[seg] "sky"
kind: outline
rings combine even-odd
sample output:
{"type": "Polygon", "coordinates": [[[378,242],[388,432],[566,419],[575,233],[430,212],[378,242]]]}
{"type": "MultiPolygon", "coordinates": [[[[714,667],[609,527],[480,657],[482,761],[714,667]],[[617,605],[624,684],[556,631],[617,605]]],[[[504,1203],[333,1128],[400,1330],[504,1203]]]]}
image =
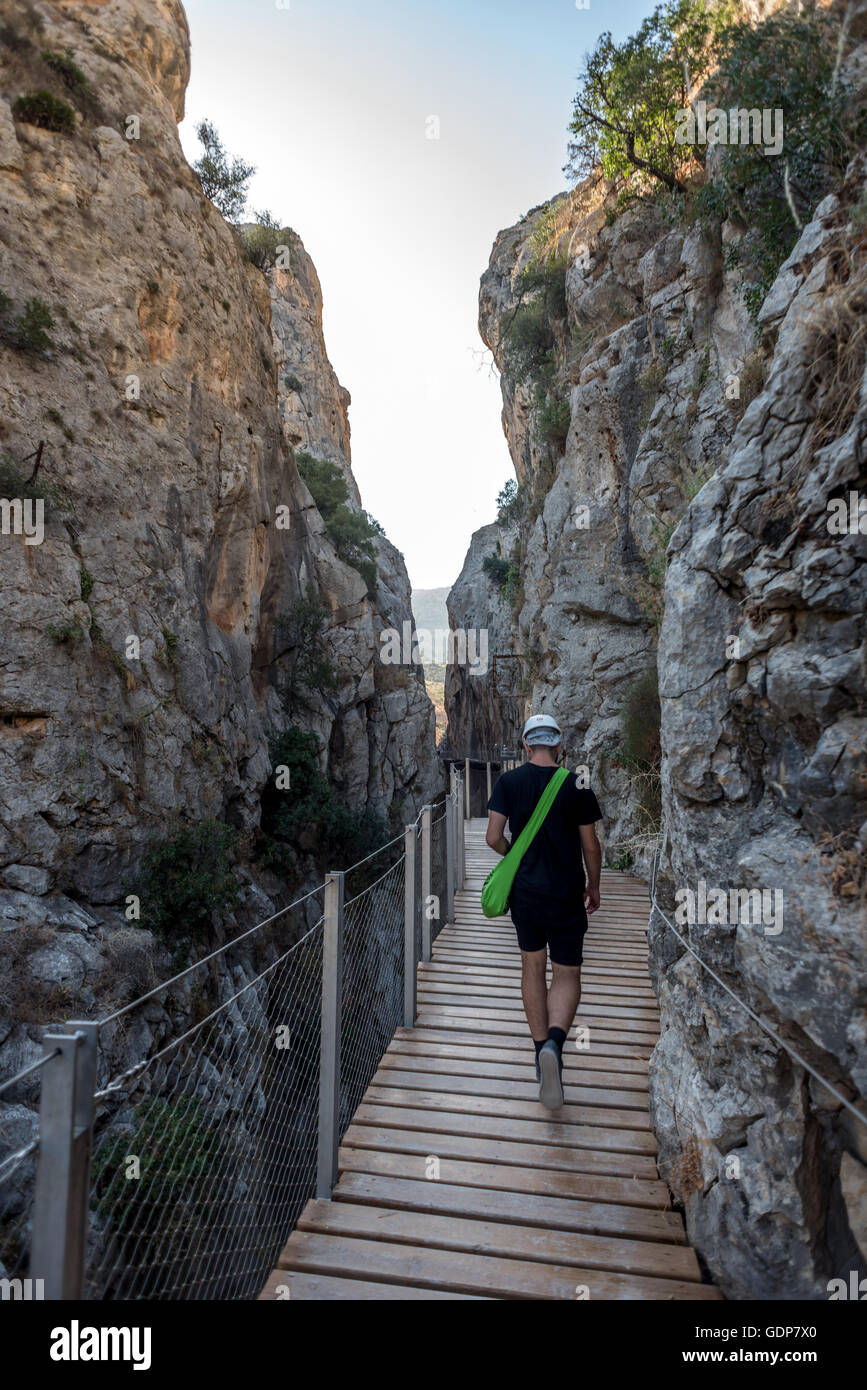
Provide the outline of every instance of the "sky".
{"type": "Polygon", "coordinates": [[[353,468],[365,506],[403,553],[415,589],[451,585],[458,576],[473,530],[495,519],[497,493],[514,473],[502,429],[499,381],[477,331],[479,281],[498,232],[563,189],[569,119],[582,57],[605,29],[624,39],[653,7],[649,0],[590,0],[588,9],[561,0],[185,0],[192,40],[192,73],[180,138],[191,163],[200,152],[193,127],[204,117],[214,122],[228,151],[256,165],[248,205],[294,228],[314,261],[323,287],[326,349],[342,384],[350,391],[353,468]]]}

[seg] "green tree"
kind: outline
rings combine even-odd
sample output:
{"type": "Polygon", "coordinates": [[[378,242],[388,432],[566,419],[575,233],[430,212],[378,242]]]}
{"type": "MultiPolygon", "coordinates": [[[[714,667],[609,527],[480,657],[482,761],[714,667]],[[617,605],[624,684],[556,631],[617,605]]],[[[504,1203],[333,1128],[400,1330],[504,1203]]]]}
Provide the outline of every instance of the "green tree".
{"type": "Polygon", "coordinates": [[[498,589],[502,589],[509,575],[509,562],[499,554],[493,552],[484,557],[482,567],[484,573],[488,576],[498,589]]]}
{"type": "Polygon", "coordinates": [[[608,31],[601,35],[594,50],[585,59],[570,126],[574,139],[570,144],[567,171],[579,179],[598,169],[611,181],[640,171],[674,190],[684,189],[683,172],[693,158],[703,161],[702,148],[680,145],[675,139],[677,111],[688,107],[687,73],[693,84],[707,73],[714,61],[727,12],[725,5],[710,6],[703,0],[668,0],[643,21],[636,34],[618,45],[608,31]]]}
{"type": "Polygon", "coordinates": [[[67,87],[73,91],[86,87],[88,83],[86,76],[74,61],[76,53],[68,47],[62,52],[47,50],[42,52],[42,60],[59,75],[67,87]]]}
{"type": "Polygon", "coordinates": [[[212,122],[205,119],[196,126],[196,134],[205,152],[192,167],[199,177],[205,195],[228,221],[237,222],[241,219],[246,203],[247,187],[252,176],[255,172],[255,166],[228,155],[212,122]]]}
{"type": "MultiPolygon", "coordinates": [[[[47,304],[37,296],[26,300],[23,310],[11,324],[3,323],[0,327],[0,337],[11,345],[21,349],[37,352],[47,352],[54,346],[49,330],[55,327],[55,321],[47,304]]],[[[6,303],[0,303],[0,319],[8,314],[10,300],[4,296],[6,303]]]]}
{"type": "Polygon", "coordinates": [[[384,534],[379,524],[364,511],[356,511],[346,505],[350,491],[339,467],[331,461],[317,459],[305,451],[299,451],[296,456],[299,472],[308,487],[325,524],[326,532],[341,559],[358,571],[365,580],[371,592],[375,591],[377,574],[375,538],[384,534]]]}
{"type": "Polygon", "coordinates": [[[297,239],[296,233],[287,226],[281,226],[267,209],[256,214],[253,224],[242,229],[241,236],[247,256],[256,267],[264,272],[276,265],[278,254],[278,246],[283,245],[290,247],[297,239]]]}
{"type": "Polygon", "coordinates": [[[520,525],[523,521],[526,513],[527,505],[526,487],[519,485],[515,479],[508,479],[497,497],[497,518],[499,525],[505,528],[520,525]]]}
{"type": "Polygon", "coordinates": [[[330,619],[330,611],[313,585],[309,585],[305,595],[299,597],[277,620],[277,628],[281,639],[295,655],[287,695],[289,703],[295,698],[300,688],[322,694],[333,692],[340,687],[340,679],[331,662],[324,653],[326,636],[330,619]]]}
{"type": "Polygon", "coordinates": [[[708,91],[721,109],[783,111],[783,153],[773,155],[760,143],[720,145],[715,162],[713,181],[697,192],[696,201],[704,215],[729,218],[742,229],[743,237],[729,244],[728,263],[742,266],[746,277],[745,295],[749,308],[756,313],[799,234],[799,223],[806,224],[820,200],[842,181],[848,162],[865,141],[865,104],[838,71],[841,55],[841,17],[810,5],[798,13],[781,10],[755,27],[743,22],[730,25],[723,36],[724,48],[708,91]]]}
{"type": "MultiPolygon", "coordinates": [[[[262,795],[261,838],[261,859],[264,864],[286,874],[293,874],[300,853],[314,853],[348,867],[391,839],[386,822],[369,811],[355,812],[340,802],[334,787],[320,768],[319,745],[315,735],[294,726],[268,739],[273,770],[262,795]],[[288,785],[277,787],[277,768],[288,770],[288,785]]],[[[371,869],[370,881],[381,873],[389,860],[378,859],[371,869]]],[[[352,890],[357,891],[364,886],[365,878],[355,877],[352,890]]]]}
{"type": "Polygon", "coordinates": [[[143,860],[138,892],[142,903],[142,923],[166,943],[175,944],[181,957],[194,937],[207,935],[213,912],[231,909],[239,896],[239,884],[234,868],[237,855],[238,832],[232,827],[214,818],[195,824],[181,823],[151,842],[143,860]]]}
{"type": "Polygon", "coordinates": [[[41,89],[33,93],[17,97],[12,109],[14,118],[21,122],[57,132],[75,132],[75,111],[71,106],[46,89],[41,89]]]}

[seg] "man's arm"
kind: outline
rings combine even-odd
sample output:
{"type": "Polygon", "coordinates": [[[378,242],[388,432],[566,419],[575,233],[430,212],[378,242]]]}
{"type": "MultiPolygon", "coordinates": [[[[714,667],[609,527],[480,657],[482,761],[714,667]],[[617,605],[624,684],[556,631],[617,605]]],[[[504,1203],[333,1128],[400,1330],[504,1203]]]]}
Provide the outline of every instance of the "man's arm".
{"type": "Polygon", "coordinates": [[[585,905],[589,916],[598,909],[600,902],[601,849],[594,824],[580,826],[581,845],[586,869],[587,882],[584,897],[585,905]]]}
{"type": "Polygon", "coordinates": [[[486,844],[503,857],[507,854],[510,847],[504,836],[504,831],[508,817],[496,811],[490,811],[486,836],[486,844]]]}

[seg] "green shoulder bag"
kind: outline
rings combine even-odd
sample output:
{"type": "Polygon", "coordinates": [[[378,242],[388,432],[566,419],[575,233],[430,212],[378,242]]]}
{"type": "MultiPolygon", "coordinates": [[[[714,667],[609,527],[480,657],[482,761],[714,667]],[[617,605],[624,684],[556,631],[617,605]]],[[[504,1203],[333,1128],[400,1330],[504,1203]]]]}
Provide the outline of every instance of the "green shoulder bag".
{"type": "Polygon", "coordinates": [[[481,896],[481,907],[486,918],[500,917],[506,913],[513,883],[523,857],[541,826],[561,786],[570,774],[568,769],[562,767],[557,769],[546,787],[527,824],[502,860],[496,865],[486,879],[481,896]]]}

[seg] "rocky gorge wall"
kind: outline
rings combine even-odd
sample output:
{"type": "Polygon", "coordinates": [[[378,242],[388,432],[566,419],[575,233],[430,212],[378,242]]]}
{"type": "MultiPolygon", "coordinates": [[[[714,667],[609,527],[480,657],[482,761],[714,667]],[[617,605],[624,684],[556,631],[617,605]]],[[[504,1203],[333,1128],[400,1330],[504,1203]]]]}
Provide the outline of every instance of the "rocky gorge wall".
{"type": "MultiPolygon", "coordinates": [[[[746,312],[722,274],[722,248],[699,229],[668,230],[654,210],[630,208],[612,224],[606,220],[606,189],[582,187],[535,210],[497,238],[480,291],[480,331],[502,374],[503,424],[521,494],[518,537],[477,533],[452,597],[456,617],[471,626],[486,607],[498,610],[498,642],[520,656],[522,699],[509,721],[515,737],[529,708],[544,707],[559,718],[570,763],[589,766],[604,799],[606,840],[612,849],[628,846],[645,829],[641,789],[617,759],[623,742],[623,706],[626,693],[654,663],[660,593],[647,576],[666,531],[682,513],[688,495],[713,468],[733,435],[737,417],[720,384],[743,360],[743,345],[751,335],[746,312]],[[557,379],[540,398],[538,383],[509,352],[509,327],[528,299],[520,279],[538,259],[540,245],[548,257],[566,261],[561,313],[542,316],[557,362],[557,379]],[[494,553],[499,539],[501,552],[521,572],[511,609],[481,566],[486,554],[494,553]],[[561,402],[560,436],[551,437],[550,401],[561,402]],[[485,603],[462,600],[465,593],[485,595],[485,603]]],[[[483,682],[458,669],[450,675],[450,718],[466,701],[500,710],[491,672],[483,682]]]]}
{"type": "MultiPolygon", "coordinates": [[[[863,1094],[865,877],[864,668],[865,538],[857,531],[829,538],[828,502],[864,493],[863,264],[863,171],[855,164],[841,193],[820,206],[764,303],[757,336],[724,253],[734,229],[672,224],[647,200],[618,213],[606,185],[590,182],[537,209],[497,237],[480,289],[480,330],[502,374],[503,422],[520,494],[498,523],[477,531],[449,603],[455,626],[491,625],[521,658],[523,697],[507,716],[514,732],[529,709],[552,711],[562,723],[569,765],[587,765],[604,810],[603,837],[608,861],[647,875],[654,849],[661,848],[659,900],[670,918],[688,886],[783,891],[783,926],[690,924],[678,930],[724,982],[849,1099],[863,1094]],[[627,744],[636,724],[650,730],[659,728],[654,771],[637,771],[627,744]],[[510,561],[515,572],[506,585],[482,569],[486,555],[510,561]]],[[[651,964],[664,1029],[651,1062],[650,1095],[662,1171],[685,1213],[690,1238],[727,1296],[738,1298],[827,1297],[827,1280],[864,1266],[867,1238],[864,1132],[835,1098],[761,1031],[687,951],[656,912],[650,926],[651,964]]],[[[456,669],[446,685],[450,742],[502,728],[504,712],[489,675],[477,685],[456,669]]]]}
{"type": "MultiPolygon", "coordinates": [[[[844,1096],[853,1101],[866,1090],[864,947],[867,845],[867,724],[864,719],[867,528],[850,527],[850,494],[864,495],[867,398],[864,355],[850,333],[867,306],[862,238],[852,218],[865,184],[858,166],[840,192],[819,205],[764,304],[759,318],[770,359],[765,388],[747,409],[720,469],[697,496],[671,542],[659,652],[662,731],[666,906],[672,908],[674,887],[708,885],[774,893],[778,910],[757,923],[697,924],[689,928],[690,944],[718,975],[844,1096]],[[833,382],[848,362],[857,388],[847,408],[833,382]],[[829,528],[829,504],[844,503],[846,530],[829,528]]],[[[731,1296],[827,1297],[829,1279],[864,1273],[867,1253],[867,1135],[833,1095],[767,1037],[678,944],[657,913],[651,924],[652,957],[666,1028],[652,1059],[651,1094],[663,1168],[683,1196],[693,1238],[731,1296]]]]}
{"type": "MultiPolygon", "coordinates": [[[[263,274],[248,261],[238,236],[206,198],[180,147],[177,129],[190,69],[185,11],[173,0],[129,0],[120,7],[61,2],[0,6],[0,239],[2,243],[0,377],[2,495],[43,499],[45,538],[32,546],[21,533],[0,536],[0,597],[4,635],[0,674],[0,921],[4,951],[0,1008],[0,1072],[6,1076],[38,1055],[39,1023],[53,1017],[101,1015],[116,997],[171,974],[170,958],[145,928],[127,923],[123,909],[147,844],[173,821],[223,820],[242,835],[241,899],[214,940],[267,916],[286,899],[285,883],[249,860],[260,819],[262,790],[272,770],[267,736],[295,725],[318,736],[321,768],[344,805],[402,824],[442,788],[434,741],[434,714],[418,668],[386,681],[379,657],[381,630],[411,618],[409,582],[400,552],[378,537],[375,597],[357,569],[340,558],[295,463],[296,446],[339,465],[356,509],[361,503],[351,468],[347,393],[338,383],[324,350],[319,279],[298,238],[288,268],[263,274]],[[337,678],[332,686],[292,699],[293,648],[283,617],[311,593],[326,615],[317,639],[337,678]],[[45,129],[12,111],[20,95],[45,88],[75,107],[74,129],[45,129]],[[73,94],[42,54],[68,51],[87,82],[73,94]],[[21,326],[35,300],[50,312],[47,345],[21,326]],[[38,442],[45,441],[38,476],[28,485],[38,442]],[[143,962],[135,980],[127,969],[133,957],[143,962]]],[[[156,1005],[138,1031],[106,1036],[105,1067],[119,1067],[186,1023],[183,999],[171,1018],[156,1005]]],[[[300,858],[299,881],[320,882],[323,868],[312,854],[300,858]]],[[[20,1105],[12,1141],[30,1136],[33,1112],[20,1105]]],[[[237,986],[238,972],[217,980],[216,995],[237,986]]]]}

